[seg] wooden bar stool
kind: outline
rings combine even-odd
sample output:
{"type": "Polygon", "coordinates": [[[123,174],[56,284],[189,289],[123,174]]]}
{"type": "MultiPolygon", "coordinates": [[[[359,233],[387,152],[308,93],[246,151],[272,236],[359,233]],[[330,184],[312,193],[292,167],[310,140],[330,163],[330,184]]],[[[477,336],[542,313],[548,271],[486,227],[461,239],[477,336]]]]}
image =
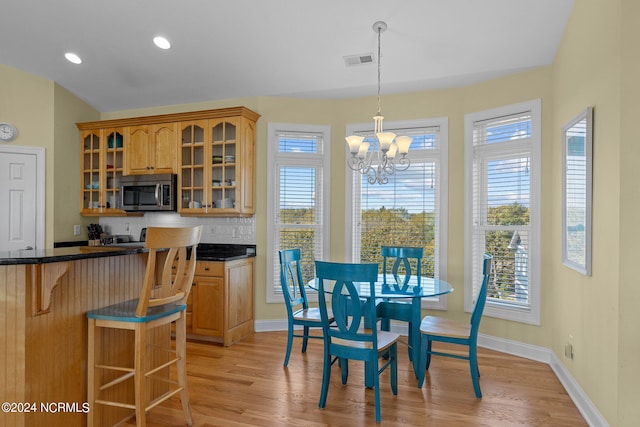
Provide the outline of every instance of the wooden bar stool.
{"type": "Polygon", "coordinates": [[[146,246],[149,250],[146,271],[139,298],[105,307],[88,312],[88,402],[91,408],[88,417],[88,427],[101,422],[93,418],[101,412],[96,410],[96,405],[105,405],[135,410],[137,426],[146,426],[145,412],[176,394],[180,393],[186,423],[192,426],[192,418],[187,388],[185,352],[186,348],[186,301],[190,291],[195,270],[196,250],[202,231],[202,226],[183,228],[171,228],[151,227],[147,229],[146,246]],[[106,329],[133,330],[134,340],[133,360],[122,364],[122,359],[130,354],[118,345],[106,346],[103,342],[103,335],[107,334],[106,329]],[[131,386],[124,383],[133,378],[133,403],[122,401],[124,396],[131,396],[131,386]],[[175,349],[171,348],[170,325],[175,321],[175,349]],[[168,367],[176,365],[177,381],[170,380],[168,367]],[[152,384],[150,380],[156,380],[159,385],[152,384]],[[164,325],[160,330],[151,331],[164,325]],[[157,346],[165,343],[165,348],[157,346]]]}

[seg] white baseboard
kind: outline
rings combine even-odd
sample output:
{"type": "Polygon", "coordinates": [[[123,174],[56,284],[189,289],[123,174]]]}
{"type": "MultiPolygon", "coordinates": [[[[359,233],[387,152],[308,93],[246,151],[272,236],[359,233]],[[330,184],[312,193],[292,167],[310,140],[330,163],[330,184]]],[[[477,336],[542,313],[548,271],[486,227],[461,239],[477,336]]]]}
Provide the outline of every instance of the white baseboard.
{"type": "Polygon", "coordinates": [[[478,345],[481,347],[545,363],[549,365],[590,427],[608,427],[608,424],[601,414],[553,351],[547,348],[532,345],[483,334],[479,334],[478,339],[478,345]]]}
{"type": "Polygon", "coordinates": [[[286,331],[288,328],[288,322],[285,318],[284,320],[268,320],[256,321],[254,325],[255,331],[258,332],[282,331],[286,331]]]}
{"type": "Polygon", "coordinates": [[[576,405],[578,409],[590,426],[595,427],[605,427],[609,425],[583,390],[576,382],[564,365],[560,361],[556,355],[552,352],[551,361],[549,364],[563,386],[576,405]]]}
{"type": "MultiPolygon", "coordinates": [[[[487,335],[479,334],[478,339],[478,345],[484,348],[540,362],[549,364],[551,368],[584,418],[590,427],[608,427],[608,424],[591,401],[560,360],[550,349],[487,335]]],[[[288,326],[287,319],[282,320],[275,320],[255,321],[255,332],[286,331],[288,326]]],[[[406,325],[392,323],[391,331],[407,336],[407,330],[406,325]]]]}

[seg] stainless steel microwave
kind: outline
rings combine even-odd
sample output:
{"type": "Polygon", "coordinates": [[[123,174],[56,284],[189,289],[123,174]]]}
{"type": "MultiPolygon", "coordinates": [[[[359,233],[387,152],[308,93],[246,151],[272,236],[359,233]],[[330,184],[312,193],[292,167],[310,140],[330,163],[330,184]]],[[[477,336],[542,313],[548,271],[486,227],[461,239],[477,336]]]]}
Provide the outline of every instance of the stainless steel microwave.
{"type": "Polygon", "coordinates": [[[126,211],[138,212],[149,211],[176,211],[176,188],[177,176],[170,174],[157,174],[155,175],[133,175],[123,176],[120,181],[121,185],[120,189],[121,205],[122,209],[126,211]]]}

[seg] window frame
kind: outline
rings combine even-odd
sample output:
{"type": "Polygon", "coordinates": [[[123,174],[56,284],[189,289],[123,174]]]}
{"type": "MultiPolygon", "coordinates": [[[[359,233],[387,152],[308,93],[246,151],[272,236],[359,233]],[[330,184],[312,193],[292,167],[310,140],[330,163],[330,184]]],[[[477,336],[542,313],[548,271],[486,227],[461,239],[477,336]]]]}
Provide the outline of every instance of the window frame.
{"type": "MultiPolygon", "coordinates": [[[[439,209],[438,216],[439,225],[438,232],[438,278],[447,281],[448,227],[448,173],[449,169],[448,160],[448,117],[433,118],[385,122],[384,127],[385,132],[393,132],[397,130],[400,135],[402,129],[440,127],[439,140],[440,146],[438,150],[440,167],[439,174],[438,205],[439,209]]],[[[355,205],[360,205],[360,197],[355,197],[354,190],[354,178],[362,176],[359,172],[351,170],[345,163],[345,230],[354,230],[353,217],[355,205]]],[[[421,303],[423,308],[427,309],[442,310],[447,310],[447,294],[435,297],[422,299],[421,303]]],[[[368,123],[348,124],[346,128],[346,135],[373,133],[373,121],[368,123]]],[[[353,233],[345,232],[345,256],[348,262],[354,262],[354,250],[353,233]]],[[[346,142],[344,146],[346,156],[350,155],[346,142]]],[[[411,148],[408,155],[411,159],[411,148]]]]}
{"type": "MultiPolygon", "coordinates": [[[[473,203],[474,191],[473,170],[476,153],[473,144],[474,122],[491,120],[524,112],[531,113],[531,136],[529,140],[530,166],[529,210],[528,263],[528,282],[529,302],[528,307],[506,301],[499,302],[487,299],[483,315],[530,324],[540,325],[541,300],[540,255],[541,233],[540,229],[541,219],[541,158],[542,108],[540,99],[529,101],[466,114],[464,118],[465,187],[464,192],[464,239],[465,243],[464,256],[464,308],[467,313],[472,311],[475,299],[474,279],[478,274],[479,263],[475,262],[482,254],[474,254],[473,235],[474,230],[473,203]]],[[[504,151],[492,148],[488,151],[505,155],[521,150],[513,148],[518,143],[504,143],[504,151]]]]}
{"type": "Polygon", "coordinates": [[[593,149],[593,107],[587,107],[563,126],[562,131],[562,236],[562,261],[564,265],[586,276],[591,276],[592,240],[592,225],[593,149]],[[572,205],[575,201],[576,188],[583,189],[584,200],[581,206],[585,211],[582,219],[584,223],[584,235],[580,241],[583,252],[583,261],[575,257],[570,248],[577,238],[570,238],[570,229],[572,205]],[[576,129],[583,129],[582,149],[584,150],[584,160],[582,165],[584,176],[576,176],[576,158],[571,155],[569,147],[571,136],[576,136],[576,129]]]}
{"type": "MultiPolygon", "coordinates": [[[[278,226],[276,222],[276,210],[279,203],[279,196],[280,184],[276,180],[278,169],[281,165],[315,167],[321,171],[322,200],[321,199],[322,222],[320,226],[322,254],[315,254],[315,258],[328,259],[330,231],[330,160],[331,130],[330,125],[315,125],[268,122],[268,128],[267,197],[267,228],[273,227],[273,231],[267,233],[267,249],[266,254],[267,276],[266,303],[283,303],[283,295],[280,285],[279,275],[275,272],[279,271],[279,259],[277,250],[273,250],[279,235],[274,231],[278,226]],[[322,134],[321,153],[279,153],[279,135],[283,133],[309,133],[322,134]],[[272,268],[274,272],[273,276],[270,272],[272,268]]],[[[318,296],[315,292],[310,292],[307,298],[312,301],[318,296]]]]}

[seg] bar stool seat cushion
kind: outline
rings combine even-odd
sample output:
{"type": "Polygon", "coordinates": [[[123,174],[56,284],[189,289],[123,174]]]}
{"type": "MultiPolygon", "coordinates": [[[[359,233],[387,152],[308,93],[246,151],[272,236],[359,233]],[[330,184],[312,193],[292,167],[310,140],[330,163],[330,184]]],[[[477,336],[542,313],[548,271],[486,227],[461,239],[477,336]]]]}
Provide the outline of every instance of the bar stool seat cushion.
{"type": "Polygon", "coordinates": [[[162,318],[179,312],[186,309],[186,304],[178,304],[172,303],[159,306],[153,306],[148,308],[145,316],[141,317],[136,317],[136,310],[140,299],[136,298],[131,300],[104,307],[87,312],[87,317],[92,319],[114,321],[128,322],[143,323],[162,318]]]}

